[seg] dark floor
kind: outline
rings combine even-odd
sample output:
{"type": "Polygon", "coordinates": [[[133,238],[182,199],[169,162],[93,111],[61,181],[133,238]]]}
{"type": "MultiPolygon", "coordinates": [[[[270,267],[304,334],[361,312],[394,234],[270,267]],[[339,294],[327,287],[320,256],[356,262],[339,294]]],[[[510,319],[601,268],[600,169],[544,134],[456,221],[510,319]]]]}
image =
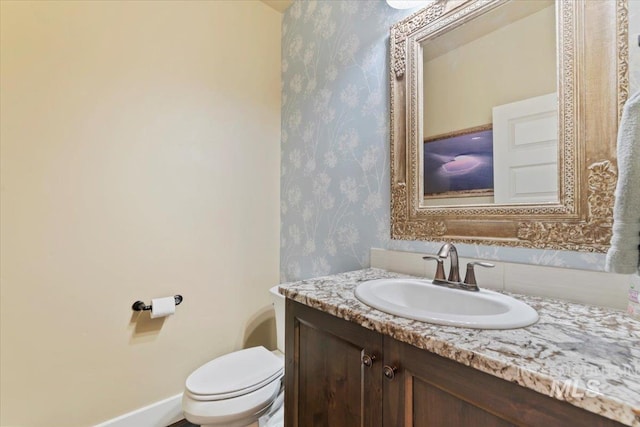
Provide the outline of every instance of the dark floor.
{"type": "Polygon", "coordinates": [[[186,420],[182,420],[167,426],[170,427],[200,427],[196,425],[191,423],[186,420]]]}

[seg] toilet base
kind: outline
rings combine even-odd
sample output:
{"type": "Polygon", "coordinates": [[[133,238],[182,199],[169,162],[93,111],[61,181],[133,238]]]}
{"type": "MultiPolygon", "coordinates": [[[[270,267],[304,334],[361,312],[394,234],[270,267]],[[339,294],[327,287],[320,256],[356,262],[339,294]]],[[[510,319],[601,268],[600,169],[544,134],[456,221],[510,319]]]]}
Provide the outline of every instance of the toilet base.
{"type": "Polygon", "coordinates": [[[269,418],[283,407],[284,395],[282,377],[264,388],[251,393],[261,393],[266,396],[257,400],[265,402],[264,406],[260,405],[252,407],[243,402],[243,396],[220,401],[198,401],[193,399],[185,392],[182,405],[185,417],[189,422],[204,427],[259,427],[266,426],[269,418]]]}
{"type": "Polygon", "coordinates": [[[199,427],[218,427],[222,426],[229,427],[284,427],[284,391],[281,391],[278,396],[274,401],[272,405],[268,407],[264,414],[260,416],[258,420],[248,425],[241,423],[235,424],[231,423],[215,424],[203,424],[199,427]]]}

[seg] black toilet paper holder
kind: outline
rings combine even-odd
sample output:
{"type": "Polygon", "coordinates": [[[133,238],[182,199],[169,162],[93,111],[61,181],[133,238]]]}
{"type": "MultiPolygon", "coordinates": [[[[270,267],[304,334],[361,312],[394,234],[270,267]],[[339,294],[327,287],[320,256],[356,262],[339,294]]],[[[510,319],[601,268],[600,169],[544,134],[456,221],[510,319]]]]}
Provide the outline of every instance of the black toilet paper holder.
{"type": "MultiPolygon", "coordinates": [[[[152,310],[152,305],[147,305],[142,301],[137,300],[139,301],[134,302],[132,306],[132,310],[135,311],[147,311],[152,310]]],[[[174,298],[176,306],[180,304],[183,300],[183,297],[180,295],[175,295],[174,298]]]]}

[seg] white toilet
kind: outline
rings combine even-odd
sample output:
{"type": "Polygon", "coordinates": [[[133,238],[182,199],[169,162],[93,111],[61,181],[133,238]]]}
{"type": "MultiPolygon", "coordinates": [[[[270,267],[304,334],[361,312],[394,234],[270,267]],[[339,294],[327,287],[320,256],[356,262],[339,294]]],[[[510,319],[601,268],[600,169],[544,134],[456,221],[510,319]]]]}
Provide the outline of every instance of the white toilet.
{"type": "Polygon", "coordinates": [[[259,419],[262,425],[278,425],[274,423],[265,423],[265,419],[269,418],[275,420],[282,419],[283,405],[284,345],[284,324],[285,298],[278,293],[278,286],[274,286],[270,291],[276,315],[277,350],[271,352],[263,347],[255,347],[238,351],[221,356],[207,363],[196,370],[187,378],[182,403],[185,418],[190,422],[205,427],[221,426],[230,427],[241,427],[258,426],[259,419]]]}

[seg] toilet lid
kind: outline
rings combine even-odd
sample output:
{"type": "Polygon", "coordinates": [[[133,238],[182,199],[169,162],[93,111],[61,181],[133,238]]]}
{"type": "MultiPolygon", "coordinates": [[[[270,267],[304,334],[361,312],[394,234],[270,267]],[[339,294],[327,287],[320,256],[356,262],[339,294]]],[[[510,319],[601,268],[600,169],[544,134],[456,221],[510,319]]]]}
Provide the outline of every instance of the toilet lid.
{"type": "Polygon", "coordinates": [[[195,399],[201,400],[213,400],[224,399],[248,393],[262,387],[280,377],[283,372],[283,360],[261,346],[238,351],[216,358],[194,371],[186,380],[186,388],[195,399]]]}

